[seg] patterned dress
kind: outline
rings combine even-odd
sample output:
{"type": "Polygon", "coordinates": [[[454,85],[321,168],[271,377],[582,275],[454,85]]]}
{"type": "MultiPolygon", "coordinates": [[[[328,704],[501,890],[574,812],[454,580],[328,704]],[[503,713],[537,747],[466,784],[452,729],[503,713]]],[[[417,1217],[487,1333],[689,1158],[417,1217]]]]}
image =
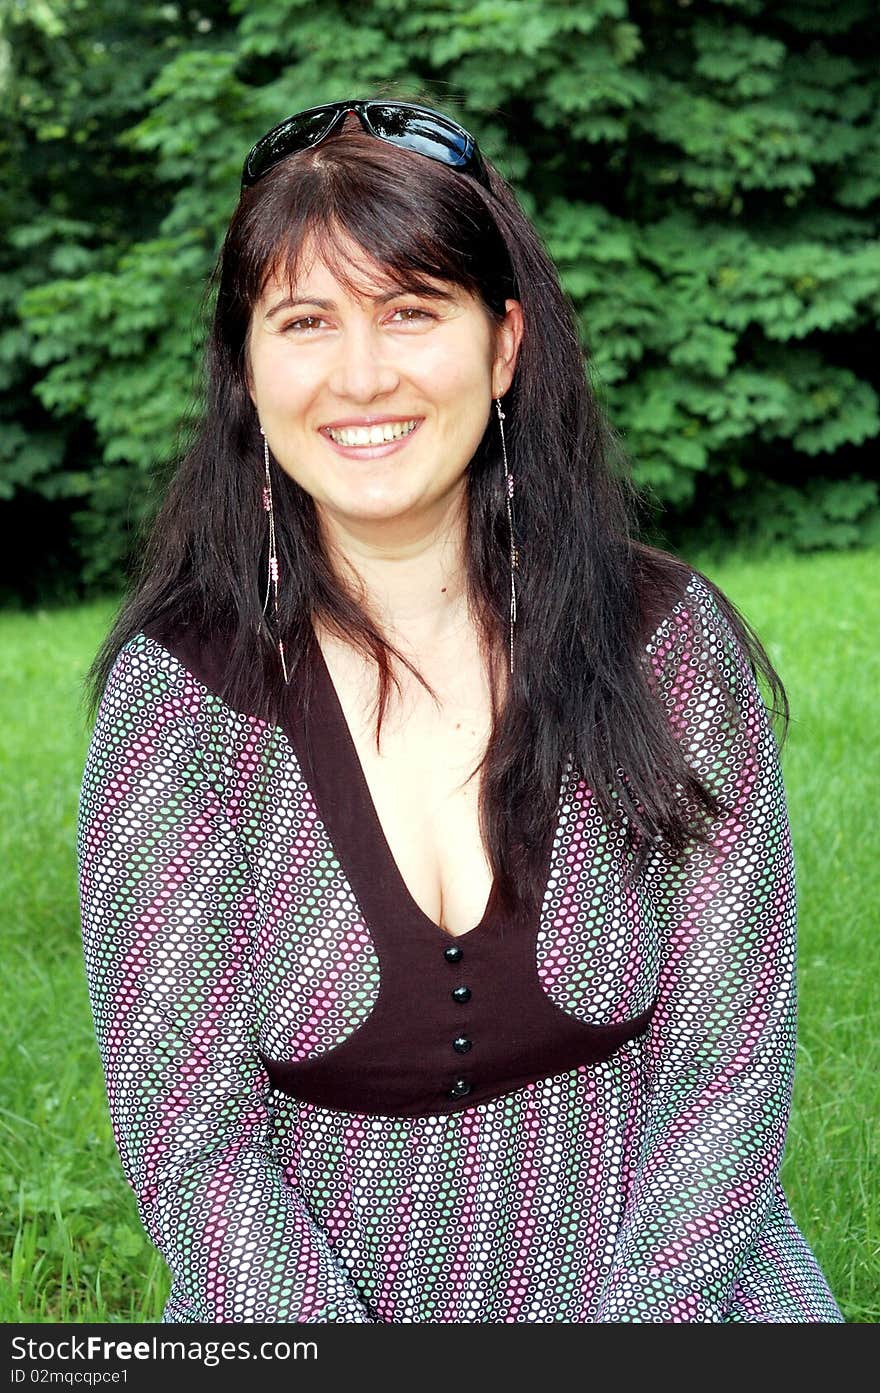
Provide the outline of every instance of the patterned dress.
{"type": "Polygon", "coordinates": [[[289,708],[276,723],[220,699],[223,647],[188,636],[141,631],[120,650],[103,695],[83,775],[77,838],[85,964],[116,1142],[146,1230],[173,1274],[164,1322],[700,1322],[840,1322],[843,1318],[778,1182],[794,1071],[796,899],[792,847],[776,741],[749,663],[706,583],[696,574],[651,636],[642,657],[693,768],[726,803],[712,841],[674,864],[656,843],[643,874],[627,889],[623,830],[606,822],[569,761],[547,850],[547,888],[535,919],[504,917],[493,889],[479,925],[453,939],[413,901],[392,858],[326,664],[316,658],[319,699],[306,721],[291,688],[289,708]]]}

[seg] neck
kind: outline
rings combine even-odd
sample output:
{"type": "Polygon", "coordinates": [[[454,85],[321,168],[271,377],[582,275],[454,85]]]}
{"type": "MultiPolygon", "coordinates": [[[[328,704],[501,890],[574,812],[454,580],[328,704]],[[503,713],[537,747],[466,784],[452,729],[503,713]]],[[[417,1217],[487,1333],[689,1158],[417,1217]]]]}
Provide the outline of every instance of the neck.
{"type": "Polygon", "coordinates": [[[431,519],[394,519],[383,525],[361,524],[322,512],[320,520],[325,546],[334,569],[347,580],[353,575],[363,602],[391,640],[422,651],[433,648],[460,633],[468,618],[465,558],[465,533],[463,504],[452,504],[442,516],[431,519]]]}

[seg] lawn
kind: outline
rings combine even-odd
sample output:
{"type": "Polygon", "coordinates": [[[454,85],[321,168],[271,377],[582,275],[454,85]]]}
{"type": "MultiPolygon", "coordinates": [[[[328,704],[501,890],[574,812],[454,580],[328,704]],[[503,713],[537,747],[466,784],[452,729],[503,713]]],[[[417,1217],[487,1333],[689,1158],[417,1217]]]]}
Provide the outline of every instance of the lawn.
{"type": "MultiPolygon", "coordinates": [[[[145,1237],[115,1153],[82,970],[76,885],[75,834],[77,798],[88,736],[80,695],[81,678],[111,618],[110,604],[90,604],[74,609],[0,615],[3,787],[2,846],[5,958],[0,1166],[4,1276],[0,1321],[158,1321],[169,1282],[162,1262],[145,1237]]],[[[756,627],[788,690],[793,719],[782,757],[796,855],[800,933],[800,1027],[793,1114],[782,1178],[792,1207],[849,1321],[874,1324],[880,1317],[878,1150],[880,1031],[874,1003],[878,986],[880,872],[877,851],[880,658],[877,641],[878,552],[704,562],[703,567],[756,627]]]]}

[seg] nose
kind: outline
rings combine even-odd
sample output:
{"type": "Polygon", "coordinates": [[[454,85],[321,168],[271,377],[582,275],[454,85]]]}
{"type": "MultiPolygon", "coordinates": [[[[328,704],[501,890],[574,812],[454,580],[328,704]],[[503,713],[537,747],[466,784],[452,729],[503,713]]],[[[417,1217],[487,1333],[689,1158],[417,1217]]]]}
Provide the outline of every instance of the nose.
{"type": "Polygon", "coordinates": [[[382,337],[381,330],[368,323],[349,323],[340,334],[328,385],[338,400],[364,403],[393,392],[399,383],[399,371],[392,358],[392,347],[382,337]]]}

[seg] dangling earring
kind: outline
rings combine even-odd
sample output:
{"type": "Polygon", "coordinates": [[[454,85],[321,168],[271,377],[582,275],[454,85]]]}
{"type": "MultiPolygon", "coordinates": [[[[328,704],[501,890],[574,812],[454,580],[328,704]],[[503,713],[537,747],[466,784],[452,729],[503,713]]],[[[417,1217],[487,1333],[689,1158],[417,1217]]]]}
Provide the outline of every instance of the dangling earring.
{"type": "Polygon", "coordinates": [[[516,588],[515,573],[518,567],[518,555],[514,540],[512,509],[512,501],[514,490],[514,480],[508,465],[503,423],[505,415],[501,408],[500,398],[495,400],[501,438],[505,475],[505,500],[509,527],[510,547],[510,674],[514,671],[513,655],[514,649],[514,628],[516,620],[516,588]]]}
{"type": "MultiPolygon", "coordinates": [[[[274,609],[276,633],[279,629],[278,578],[279,573],[277,552],[268,445],[262,426],[260,430],[263,441],[263,446],[265,473],[265,481],[262,494],[263,508],[269,515],[269,549],[268,572],[266,596],[263,603],[263,613],[265,616],[270,590],[270,586],[274,586],[274,609]]],[[[279,634],[278,647],[285,684],[289,682],[283,644],[279,634]]]]}

